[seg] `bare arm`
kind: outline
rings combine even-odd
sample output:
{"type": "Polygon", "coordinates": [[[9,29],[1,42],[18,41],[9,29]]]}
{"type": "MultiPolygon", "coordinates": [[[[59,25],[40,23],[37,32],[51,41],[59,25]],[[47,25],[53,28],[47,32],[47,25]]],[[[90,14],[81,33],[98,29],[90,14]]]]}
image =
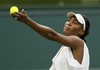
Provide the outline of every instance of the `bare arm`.
{"type": "Polygon", "coordinates": [[[79,37],[75,36],[66,36],[59,33],[55,31],[49,27],[42,25],[36,22],[29,18],[25,11],[23,9],[21,13],[19,13],[11,14],[13,18],[15,18],[19,21],[23,22],[30,27],[35,31],[44,37],[48,39],[59,43],[66,46],[69,46],[72,50],[73,55],[76,60],[80,63],[82,62],[83,54],[83,49],[84,43],[83,42],[79,37]]]}
{"type": "Polygon", "coordinates": [[[40,24],[34,21],[29,18],[28,19],[26,23],[25,21],[25,23],[38,33],[44,37],[51,40],[54,40],[53,36],[54,37],[56,37],[57,33],[57,32],[52,29],[51,28],[40,24]]]}
{"type": "Polygon", "coordinates": [[[25,11],[23,9],[21,13],[12,14],[13,17],[15,18],[16,17],[18,21],[22,21],[23,22],[27,25],[29,26],[38,33],[44,37],[50,40],[56,41],[57,42],[63,45],[68,46],[72,48],[75,48],[82,44],[83,43],[79,41],[81,41],[78,37],[74,36],[66,36],[59,33],[55,31],[49,27],[42,25],[36,22],[29,18],[25,11]],[[78,42],[79,44],[77,44],[78,42]],[[81,43],[79,43],[79,42],[80,42],[81,43]]]}

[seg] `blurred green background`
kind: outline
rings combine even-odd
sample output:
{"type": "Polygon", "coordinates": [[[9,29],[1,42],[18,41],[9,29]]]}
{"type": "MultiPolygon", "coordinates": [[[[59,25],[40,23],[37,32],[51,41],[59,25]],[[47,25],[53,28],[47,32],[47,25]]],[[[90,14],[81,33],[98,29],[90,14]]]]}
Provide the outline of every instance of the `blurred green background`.
{"type": "Polygon", "coordinates": [[[96,4],[96,6],[100,4],[100,0],[0,0],[0,5],[4,7],[4,6],[13,5],[17,5],[21,6],[25,5],[32,6],[30,5],[43,6],[50,6],[48,5],[53,6],[63,6],[72,5],[70,6],[77,5],[82,5],[87,6],[85,5],[91,6],[95,6],[96,4]]]}
{"type": "Polygon", "coordinates": [[[77,1],[69,0],[23,0],[25,1],[21,0],[6,0],[6,2],[2,0],[1,2],[2,6],[4,4],[33,4],[31,5],[36,4],[56,4],[60,2],[58,1],[62,1],[67,4],[71,3],[75,4],[76,3],[80,3],[82,1],[80,0],[75,0],[77,1]]]}
{"type": "Polygon", "coordinates": [[[22,8],[24,8],[29,16],[34,20],[40,23],[41,24],[48,26],[52,28],[58,32],[63,34],[63,28],[64,24],[67,20],[66,13],[70,11],[72,11],[84,14],[89,18],[91,25],[90,31],[90,35],[86,37],[88,48],[89,46],[91,60],[90,61],[90,69],[97,70],[96,69],[100,70],[100,60],[99,62],[100,57],[99,52],[100,54],[99,48],[100,50],[100,43],[99,45],[100,40],[99,38],[100,34],[99,30],[100,22],[100,0],[60,0],[0,0],[0,70],[33,70],[40,69],[42,70],[46,69],[48,70],[51,65],[52,62],[51,61],[53,57],[57,52],[61,46],[58,43],[50,41],[42,37],[30,28],[24,24],[13,19],[9,13],[9,10],[11,6],[15,5],[19,7],[19,11],[21,11],[22,8]]]}

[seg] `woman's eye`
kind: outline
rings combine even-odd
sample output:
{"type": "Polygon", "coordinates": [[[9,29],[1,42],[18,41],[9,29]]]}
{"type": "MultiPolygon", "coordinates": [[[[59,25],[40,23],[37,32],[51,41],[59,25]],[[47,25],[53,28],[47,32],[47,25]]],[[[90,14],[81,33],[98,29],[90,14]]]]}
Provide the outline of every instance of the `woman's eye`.
{"type": "Polygon", "coordinates": [[[75,24],[78,24],[78,22],[76,21],[72,22],[75,24]]]}
{"type": "Polygon", "coordinates": [[[70,19],[66,20],[69,21],[70,21],[70,19]]]}

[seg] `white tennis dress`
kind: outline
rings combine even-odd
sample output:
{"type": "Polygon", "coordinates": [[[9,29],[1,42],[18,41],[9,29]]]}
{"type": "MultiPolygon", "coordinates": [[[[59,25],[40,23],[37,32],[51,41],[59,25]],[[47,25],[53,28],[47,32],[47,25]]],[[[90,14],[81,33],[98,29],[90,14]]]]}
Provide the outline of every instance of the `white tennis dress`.
{"type": "Polygon", "coordinates": [[[70,48],[66,46],[62,46],[58,52],[54,57],[52,60],[52,65],[49,70],[89,70],[89,62],[90,60],[89,56],[89,52],[86,44],[84,41],[84,48],[83,59],[81,64],[76,60],[74,58],[70,48]]]}

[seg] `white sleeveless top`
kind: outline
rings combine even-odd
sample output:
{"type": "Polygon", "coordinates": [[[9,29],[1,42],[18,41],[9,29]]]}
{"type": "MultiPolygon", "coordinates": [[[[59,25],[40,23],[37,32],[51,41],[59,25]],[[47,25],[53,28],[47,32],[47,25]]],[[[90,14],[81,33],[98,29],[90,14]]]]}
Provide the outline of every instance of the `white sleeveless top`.
{"type": "Polygon", "coordinates": [[[52,60],[52,65],[49,70],[89,70],[89,63],[90,59],[89,56],[89,52],[86,44],[84,41],[84,48],[83,59],[81,64],[76,60],[75,60],[71,51],[70,47],[64,46],[62,46],[58,52],[54,57],[52,60]]]}

